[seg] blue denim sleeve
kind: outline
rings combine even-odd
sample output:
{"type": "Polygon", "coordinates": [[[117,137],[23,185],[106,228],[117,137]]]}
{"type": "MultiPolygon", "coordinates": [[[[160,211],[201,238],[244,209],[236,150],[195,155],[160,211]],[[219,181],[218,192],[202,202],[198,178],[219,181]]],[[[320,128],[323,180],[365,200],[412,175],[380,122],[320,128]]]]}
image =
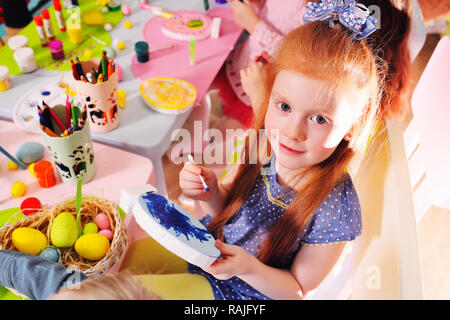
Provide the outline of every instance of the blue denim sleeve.
{"type": "Polygon", "coordinates": [[[60,264],[48,261],[42,258],[24,253],[6,250],[0,250],[0,284],[4,286],[15,290],[34,300],[43,300],[53,295],[62,287],[69,286],[73,286],[82,281],[87,279],[88,277],[80,271],[68,269],[60,264]]]}

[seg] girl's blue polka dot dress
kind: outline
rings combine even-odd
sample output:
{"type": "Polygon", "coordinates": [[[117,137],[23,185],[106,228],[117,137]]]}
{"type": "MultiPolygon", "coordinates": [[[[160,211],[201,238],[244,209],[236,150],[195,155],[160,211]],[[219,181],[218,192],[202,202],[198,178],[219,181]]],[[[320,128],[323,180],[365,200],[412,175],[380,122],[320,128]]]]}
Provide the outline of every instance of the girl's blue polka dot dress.
{"type": "MultiPolygon", "coordinates": [[[[275,166],[275,157],[272,157],[271,161],[262,168],[262,172],[248,198],[234,217],[224,228],[225,243],[239,246],[246,249],[251,254],[256,254],[258,246],[267,236],[267,230],[275,224],[283,214],[285,209],[293,199],[295,195],[291,190],[280,185],[277,181],[275,166]]],[[[286,269],[290,268],[298,251],[302,245],[321,245],[338,242],[354,240],[356,236],[360,236],[362,227],[360,206],[356,191],[349,175],[345,177],[324,200],[317,209],[308,226],[298,238],[297,243],[289,254],[277,267],[286,269]]],[[[189,272],[204,275],[211,284],[215,299],[222,300],[266,300],[270,298],[262,294],[240,279],[236,277],[226,280],[219,280],[195,265],[189,264],[189,272]]],[[[207,215],[200,220],[206,227],[211,220],[212,216],[207,215]]]]}

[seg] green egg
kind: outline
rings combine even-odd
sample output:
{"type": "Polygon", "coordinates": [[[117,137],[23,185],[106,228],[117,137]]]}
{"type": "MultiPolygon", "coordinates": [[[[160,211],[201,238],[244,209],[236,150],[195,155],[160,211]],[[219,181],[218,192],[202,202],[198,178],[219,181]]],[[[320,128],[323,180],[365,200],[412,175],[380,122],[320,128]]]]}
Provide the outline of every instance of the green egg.
{"type": "Polygon", "coordinates": [[[83,232],[84,236],[85,234],[96,233],[98,232],[98,227],[95,223],[91,222],[92,223],[87,223],[84,227],[83,232]]]}

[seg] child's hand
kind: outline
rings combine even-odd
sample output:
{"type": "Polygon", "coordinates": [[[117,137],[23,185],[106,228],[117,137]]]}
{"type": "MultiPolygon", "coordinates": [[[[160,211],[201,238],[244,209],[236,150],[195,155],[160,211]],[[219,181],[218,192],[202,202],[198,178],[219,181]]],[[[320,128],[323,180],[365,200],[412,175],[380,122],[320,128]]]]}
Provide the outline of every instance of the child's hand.
{"type": "Polygon", "coordinates": [[[217,178],[214,172],[210,169],[205,168],[199,165],[193,164],[189,162],[185,162],[184,166],[180,172],[179,179],[179,184],[182,191],[186,196],[191,198],[195,200],[208,201],[214,194],[217,190],[218,186],[217,178]],[[208,185],[209,191],[206,191],[199,176],[202,175],[204,179],[206,184],[208,185]]]}
{"type": "Polygon", "coordinates": [[[226,0],[231,3],[231,7],[233,11],[234,15],[234,19],[237,24],[247,30],[251,34],[256,26],[259,22],[259,18],[254,9],[250,1],[248,0],[243,0],[243,2],[236,0],[226,0]]]}
{"type": "Polygon", "coordinates": [[[254,110],[258,107],[264,97],[265,84],[265,80],[266,74],[264,68],[259,66],[257,62],[250,62],[247,68],[241,70],[240,73],[242,86],[244,90],[251,100],[251,104],[254,110]]]}
{"type": "Polygon", "coordinates": [[[226,280],[232,278],[232,277],[246,274],[250,272],[252,264],[256,258],[244,249],[238,246],[234,245],[230,245],[226,244],[220,240],[216,240],[216,247],[222,252],[222,257],[218,259],[212,264],[208,267],[203,270],[211,274],[216,278],[220,280],[226,280]]]}

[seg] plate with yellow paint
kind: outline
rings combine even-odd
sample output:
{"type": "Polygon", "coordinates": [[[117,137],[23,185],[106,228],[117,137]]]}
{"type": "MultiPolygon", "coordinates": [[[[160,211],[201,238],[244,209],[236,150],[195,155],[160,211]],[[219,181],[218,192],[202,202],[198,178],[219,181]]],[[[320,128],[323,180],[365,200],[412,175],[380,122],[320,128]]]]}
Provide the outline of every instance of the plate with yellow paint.
{"type": "Polygon", "coordinates": [[[143,81],[140,86],[140,92],[146,104],[153,110],[160,113],[176,115],[184,113],[188,111],[192,108],[197,97],[197,92],[194,86],[190,82],[180,79],[169,77],[155,77],[143,81]]]}
{"type": "Polygon", "coordinates": [[[42,84],[40,84],[24,94],[24,95],[15,105],[13,109],[13,120],[16,126],[25,131],[36,133],[40,133],[39,118],[36,105],[42,106],[42,101],[45,101],[48,105],[52,107],[58,104],[62,104],[65,105],[67,94],[74,98],[75,104],[78,104],[78,100],[75,95],[73,77],[71,72],[66,72],[58,76],[52,78],[42,84]]]}

